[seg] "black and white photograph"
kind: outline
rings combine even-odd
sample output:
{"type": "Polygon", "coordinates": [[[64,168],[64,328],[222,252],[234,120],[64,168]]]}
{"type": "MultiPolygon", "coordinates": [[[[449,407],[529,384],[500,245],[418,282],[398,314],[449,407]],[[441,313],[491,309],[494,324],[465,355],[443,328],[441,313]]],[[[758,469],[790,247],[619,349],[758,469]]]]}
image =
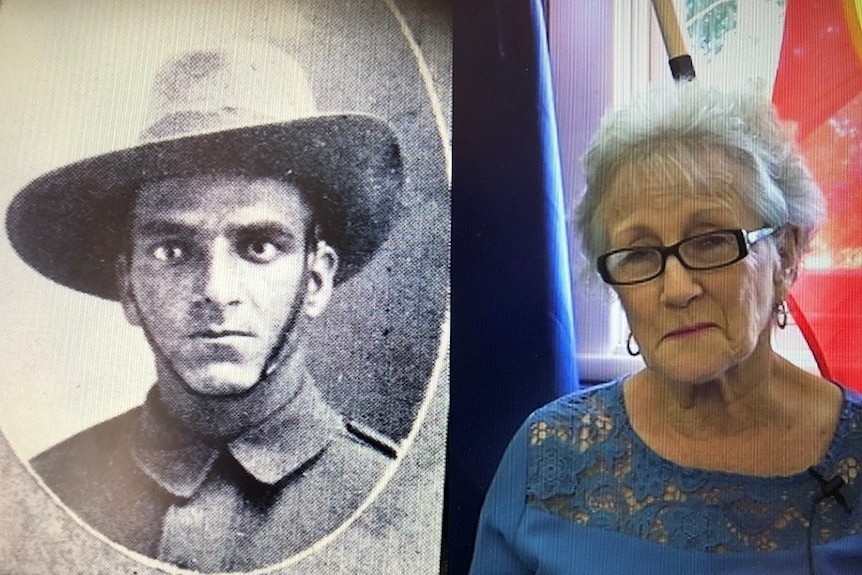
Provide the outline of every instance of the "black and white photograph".
{"type": "Polygon", "coordinates": [[[216,1],[0,0],[0,195],[5,223],[0,246],[0,313],[4,327],[0,343],[0,573],[435,573],[440,569],[448,386],[451,139],[451,2],[447,0],[222,0],[216,1]]]}

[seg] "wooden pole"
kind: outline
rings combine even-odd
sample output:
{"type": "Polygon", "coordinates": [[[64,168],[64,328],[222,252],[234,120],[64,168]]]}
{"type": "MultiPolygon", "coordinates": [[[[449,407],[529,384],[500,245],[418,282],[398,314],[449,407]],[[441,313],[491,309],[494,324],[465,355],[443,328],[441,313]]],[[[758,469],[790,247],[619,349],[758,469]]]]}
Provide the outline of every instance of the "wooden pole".
{"type": "Polygon", "coordinates": [[[695,73],[692,61],[686,50],[684,38],[681,31],[672,0],[652,0],[653,6],[669,59],[669,64],[674,80],[691,80],[695,78],[695,73]]]}

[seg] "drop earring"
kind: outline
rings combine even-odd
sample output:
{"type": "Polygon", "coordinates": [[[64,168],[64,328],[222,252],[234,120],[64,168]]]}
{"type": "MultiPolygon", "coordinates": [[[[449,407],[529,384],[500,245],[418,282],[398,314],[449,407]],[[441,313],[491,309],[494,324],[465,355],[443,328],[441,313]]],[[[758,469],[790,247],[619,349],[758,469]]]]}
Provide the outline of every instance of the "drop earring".
{"type": "Polygon", "coordinates": [[[630,331],[627,341],[626,347],[628,352],[631,356],[635,357],[640,355],[640,349],[632,333],[630,331]]]}
{"type": "Polygon", "coordinates": [[[788,320],[788,313],[785,300],[775,305],[774,313],[776,324],[780,330],[786,327],[788,320]]]}

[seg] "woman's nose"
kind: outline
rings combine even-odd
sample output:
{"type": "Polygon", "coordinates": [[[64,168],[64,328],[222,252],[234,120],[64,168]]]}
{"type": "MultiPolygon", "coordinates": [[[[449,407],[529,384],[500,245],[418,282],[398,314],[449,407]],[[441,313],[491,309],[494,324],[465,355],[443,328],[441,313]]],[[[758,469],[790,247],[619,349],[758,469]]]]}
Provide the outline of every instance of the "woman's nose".
{"type": "Polygon", "coordinates": [[[703,292],[703,288],[695,276],[696,272],[685,268],[676,256],[670,255],[667,259],[664,272],[661,277],[662,285],[661,300],[663,304],[675,307],[685,307],[690,301],[698,296],[703,292]]]}

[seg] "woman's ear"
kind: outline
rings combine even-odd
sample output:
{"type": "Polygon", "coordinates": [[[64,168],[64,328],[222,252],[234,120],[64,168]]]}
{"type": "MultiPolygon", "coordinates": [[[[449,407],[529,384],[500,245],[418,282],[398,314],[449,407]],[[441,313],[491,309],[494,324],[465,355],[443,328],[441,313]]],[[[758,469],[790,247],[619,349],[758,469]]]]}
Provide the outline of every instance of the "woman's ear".
{"type": "Polygon", "coordinates": [[[322,313],[331,297],[334,285],[334,279],[338,264],[338,257],[334,249],[324,241],[319,240],[314,251],[307,253],[306,263],[308,274],[308,282],[304,306],[304,311],[308,317],[317,317],[322,313]]]}
{"type": "Polygon", "coordinates": [[[802,254],[801,253],[801,244],[800,231],[798,227],[791,225],[786,225],[781,237],[780,243],[778,249],[780,264],[775,276],[775,286],[779,301],[784,301],[789,293],[790,288],[795,281],[802,254]]]}
{"type": "Polygon", "coordinates": [[[117,259],[115,265],[115,275],[119,299],[126,317],[130,324],[136,326],[142,326],[141,319],[136,300],[134,294],[131,280],[130,267],[130,262],[125,254],[121,254],[117,259]]]}

